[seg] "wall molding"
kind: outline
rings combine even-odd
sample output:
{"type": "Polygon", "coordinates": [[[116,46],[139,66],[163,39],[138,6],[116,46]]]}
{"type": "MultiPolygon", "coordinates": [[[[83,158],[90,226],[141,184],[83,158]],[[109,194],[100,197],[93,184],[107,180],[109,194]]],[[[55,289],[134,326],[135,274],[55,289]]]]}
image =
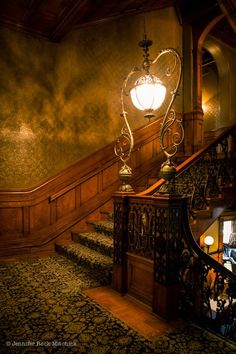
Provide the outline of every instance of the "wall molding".
{"type": "MultiPolygon", "coordinates": [[[[32,189],[24,190],[0,190],[0,259],[15,257],[25,254],[29,257],[46,254],[54,252],[54,243],[75,225],[85,219],[93,212],[100,208],[111,199],[114,192],[118,190],[120,183],[118,176],[120,165],[119,159],[114,155],[114,144],[112,143],[82,160],[32,189]]],[[[135,143],[130,162],[133,172],[132,187],[146,183],[148,177],[153,170],[158,168],[164,157],[160,150],[158,135],[160,128],[160,119],[134,131],[134,139],[135,143]]]]}

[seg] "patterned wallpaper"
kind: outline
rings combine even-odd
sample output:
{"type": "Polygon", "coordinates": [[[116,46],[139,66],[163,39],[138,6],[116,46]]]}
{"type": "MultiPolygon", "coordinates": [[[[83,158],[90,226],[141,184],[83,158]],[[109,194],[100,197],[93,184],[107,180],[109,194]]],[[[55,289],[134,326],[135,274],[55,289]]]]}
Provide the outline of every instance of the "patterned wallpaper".
{"type": "MultiPolygon", "coordinates": [[[[143,16],[135,16],[82,29],[70,33],[61,43],[51,43],[5,29],[0,28],[0,43],[1,47],[0,58],[0,189],[21,188],[29,188],[36,185],[116,139],[119,134],[122,122],[120,115],[120,89],[124,78],[133,67],[141,63],[143,54],[137,44],[143,35],[143,16]]],[[[172,8],[160,12],[148,14],[149,34],[152,39],[159,42],[153,45],[153,53],[166,46],[179,47],[181,37],[181,30],[172,8]],[[164,40],[162,34],[166,29],[168,25],[168,33],[164,40]],[[157,27],[159,32],[157,37],[157,27]]],[[[141,114],[134,111],[130,118],[132,130],[146,123],[141,114]]]]}

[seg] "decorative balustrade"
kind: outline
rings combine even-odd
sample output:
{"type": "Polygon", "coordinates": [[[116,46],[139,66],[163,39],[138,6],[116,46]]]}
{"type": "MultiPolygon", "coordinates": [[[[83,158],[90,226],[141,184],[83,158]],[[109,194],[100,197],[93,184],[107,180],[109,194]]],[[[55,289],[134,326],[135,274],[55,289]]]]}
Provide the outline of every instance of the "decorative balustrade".
{"type": "Polygon", "coordinates": [[[175,189],[177,194],[190,196],[190,207],[191,215],[194,216],[194,212],[208,208],[209,204],[209,200],[219,198],[223,193],[223,187],[232,182],[233,175],[231,155],[229,157],[229,151],[228,144],[226,144],[227,140],[225,139],[216,144],[209,150],[197,161],[182,172],[177,175],[175,182],[175,189]]]}
{"type": "Polygon", "coordinates": [[[236,276],[204,252],[200,248],[194,239],[189,224],[191,216],[195,216],[196,211],[208,208],[210,200],[223,195],[225,186],[229,185],[234,187],[235,167],[235,152],[232,141],[235,145],[235,126],[233,130],[229,130],[224,133],[214,142],[194,155],[177,168],[178,174],[174,182],[175,194],[171,195],[163,192],[164,180],[159,181],[147,190],[138,194],[117,193],[114,197],[114,243],[115,247],[113,284],[114,288],[121,292],[128,292],[152,305],[153,311],[168,320],[174,319],[180,316],[189,319],[218,332],[235,340],[236,326],[236,276]]]}
{"type": "Polygon", "coordinates": [[[189,227],[187,214],[183,212],[183,238],[184,248],[181,254],[179,265],[180,296],[179,307],[181,317],[194,321],[207,328],[217,332],[236,341],[236,275],[231,272],[215,260],[200,249],[192,237],[189,227]]]}

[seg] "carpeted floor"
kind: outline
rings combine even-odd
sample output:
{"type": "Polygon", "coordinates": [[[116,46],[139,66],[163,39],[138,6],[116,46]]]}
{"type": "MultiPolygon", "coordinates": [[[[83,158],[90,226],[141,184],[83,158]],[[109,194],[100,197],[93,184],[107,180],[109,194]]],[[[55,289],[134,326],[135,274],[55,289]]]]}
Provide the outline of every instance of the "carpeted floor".
{"type": "Polygon", "coordinates": [[[83,294],[83,290],[91,287],[98,286],[97,280],[88,272],[63,257],[57,257],[28,262],[24,262],[7,265],[0,265],[0,353],[95,353],[101,354],[170,353],[178,354],[209,353],[219,354],[228,353],[236,353],[236,346],[220,339],[197,327],[190,325],[176,332],[158,338],[152,342],[147,340],[124,324],[83,294]]]}

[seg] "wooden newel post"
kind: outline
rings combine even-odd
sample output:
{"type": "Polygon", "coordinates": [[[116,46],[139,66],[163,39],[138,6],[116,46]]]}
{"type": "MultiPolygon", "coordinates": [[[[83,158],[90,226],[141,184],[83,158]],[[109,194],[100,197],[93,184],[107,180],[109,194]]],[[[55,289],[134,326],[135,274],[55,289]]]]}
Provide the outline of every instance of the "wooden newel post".
{"type": "Polygon", "coordinates": [[[156,198],[155,209],[155,217],[156,223],[155,230],[154,253],[154,270],[153,293],[153,312],[167,321],[178,319],[178,308],[180,292],[179,289],[179,271],[181,259],[181,254],[183,249],[182,228],[182,213],[183,207],[187,207],[186,198],[177,196],[164,195],[156,198]]]}
{"type": "Polygon", "coordinates": [[[127,261],[126,257],[127,243],[127,238],[128,216],[128,196],[122,193],[118,193],[113,196],[114,204],[114,258],[113,267],[112,286],[114,289],[124,295],[127,291],[127,261]]]}

